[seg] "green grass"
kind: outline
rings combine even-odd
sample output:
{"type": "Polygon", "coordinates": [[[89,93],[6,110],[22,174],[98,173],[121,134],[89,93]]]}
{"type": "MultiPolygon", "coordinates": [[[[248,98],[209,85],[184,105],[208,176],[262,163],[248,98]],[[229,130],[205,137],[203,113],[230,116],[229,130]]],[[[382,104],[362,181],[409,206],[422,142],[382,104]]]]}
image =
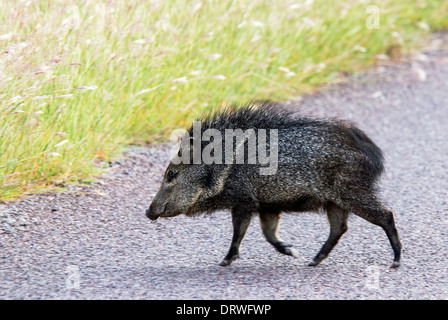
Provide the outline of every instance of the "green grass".
{"type": "Polygon", "coordinates": [[[420,40],[429,30],[448,28],[448,1],[420,0],[344,1],[340,0],[290,1],[253,0],[187,1],[166,0],[142,1],[43,1],[28,1],[2,0],[0,10],[0,200],[12,199],[25,193],[51,189],[68,182],[82,181],[99,173],[98,162],[109,159],[128,143],[142,140],[153,142],[168,136],[173,129],[187,126],[199,113],[230,101],[267,98],[285,100],[307,92],[318,86],[338,79],[340,71],[357,71],[373,63],[376,55],[383,54],[390,45],[398,44],[408,49],[418,46],[420,40]],[[380,29],[367,29],[367,5],[376,5],[380,10],[380,29]]]}

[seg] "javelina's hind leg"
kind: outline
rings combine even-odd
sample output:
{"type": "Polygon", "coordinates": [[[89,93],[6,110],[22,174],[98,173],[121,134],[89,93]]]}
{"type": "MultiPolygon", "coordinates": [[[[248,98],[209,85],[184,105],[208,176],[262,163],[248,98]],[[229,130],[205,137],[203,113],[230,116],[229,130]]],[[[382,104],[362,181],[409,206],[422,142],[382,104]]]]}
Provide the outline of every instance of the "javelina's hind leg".
{"type": "Polygon", "coordinates": [[[298,255],[297,250],[293,249],[291,244],[286,243],[278,237],[278,231],[279,225],[281,218],[280,212],[265,212],[260,214],[260,221],[262,230],[264,235],[269,243],[271,244],[281,253],[295,257],[299,256],[298,255]]]}
{"type": "Polygon", "coordinates": [[[402,247],[399,238],[397,230],[395,225],[394,216],[392,212],[384,208],[381,203],[377,201],[373,201],[368,205],[364,204],[360,209],[352,211],[357,215],[374,224],[382,227],[386,234],[389,240],[393,250],[394,254],[394,261],[390,268],[395,268],[400,266],[401,249],[402,247]]]}
{"type": "Polygon", "coordinates": [[[241,212],[243,211],[235,208],[232,212],[233,236],[230,248],[227,254],[224,259],[220,262],[219,266],[226,266],[230,265],[233,261],[237,259],[239,254],[239,249],[244,236],[249,226],[252,216],[252,212],[241,212]]]}
{"type": "Polygon", "coordinates": [[[335,246],[340,238],[347,230],[347,225],[348,211],[341,208],[332,202],[328,202],[326,209],[328,218],[330,225],[330,234],[327,240],[319,252],[313,260],[308,266],[317,266],[321,261],[327,257],[330,252],[335,246]]]}

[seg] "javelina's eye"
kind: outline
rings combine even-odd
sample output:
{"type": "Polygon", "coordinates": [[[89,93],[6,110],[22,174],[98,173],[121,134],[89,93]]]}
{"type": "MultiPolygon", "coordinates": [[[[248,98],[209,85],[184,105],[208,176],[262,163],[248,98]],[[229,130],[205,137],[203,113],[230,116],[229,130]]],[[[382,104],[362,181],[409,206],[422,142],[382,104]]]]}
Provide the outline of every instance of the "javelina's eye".
{"type": "Polygon", "coordinates": [[[168,171],[166,176],[167,182],[171,182],[176,176],[178,174],[174,172],[170,170],[171,171],[168,171]]]}

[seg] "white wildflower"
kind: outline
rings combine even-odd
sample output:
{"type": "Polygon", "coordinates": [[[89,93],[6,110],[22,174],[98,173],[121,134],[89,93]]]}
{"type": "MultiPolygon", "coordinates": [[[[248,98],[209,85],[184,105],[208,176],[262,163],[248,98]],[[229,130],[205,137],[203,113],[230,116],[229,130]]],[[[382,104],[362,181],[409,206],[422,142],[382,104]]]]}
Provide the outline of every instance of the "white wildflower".
{"type": "Polygon", "coordinates": [[[316,37],[314,36],[312,36],[305,41],[307,42],[311,42],[316,40],[316,37]]]}
{"type": "Polygon", "coordinates": [[[21,95],[16,95],[18,96],[15,96],[9,100],[9,103],[14,104],[12,103],[16,103],[24,99],[23,98],[21,95]]]}
{"type": "Polygon", "coordinates": [[[302,9],[308,7],[310,7],[314,2],[314,0],[307,0],[303,3],[297,3],[293,4],[288,7],[289,10],[302,9]]]}
{"type": "Polygon", "coordinates": [[[151,91],[153,90],[150,88],[148,89],[144,89],[140,91],[136,94],[137,96],[151,91]]]}
{"type": "Polygon", "coordinates": [[[403,39],[400,33],[399,33],[395,31],[394,31],[390,33],[392,34],[391,35],[398,40],[399,43],[403,43],[403,39]]]}
{"type": "Polygon", "coordinates": [[[316,25],[316,22],[312,19],[308,17],[303,17],[302,20],[304,26],[307,27],[312,27],[316,25]]]}
{"type": "Polygon", "coordinates": [[[160,84],[152,88],[144,89],[138,92],[137,95],[141,95],[152,91],[156,89],[157,88],[162,86],[162,84],[160,84]]]}
{"type": "Polygon", "coordinates": [[[90,91],[95,90],[99,87],[95,86],[82,86],[74,88],[75,90],[86,91],[90,91]]]}
{"type": "Polygon", "coordinates": [[[287,77],[291,77],[296,75],[296,73],[292,71],[288,68],[284,67],[279,67],[278,69],[281,71],[285,72],[285,76],[287,77]]]}
{"type": "Polygon", "coordinates": [[[144,39],[140,39],[133,41],[133,43],[138,44],[145,44],[146,42],[146,40],[144,39]]]}
{"type": "Polygon", "coordinates": [[[19,42],[21,43],[17,43],[15,46],[16,49],[22,49],[28,46],[28,43],[26,42],[19,42]]]}
{"type": "Polygon", "coordinates": [[[136,94],[137,96],[143,94],[154,90],[163,85],[164,84],[160,84],[156,86],[151,88],[145,89],[144,89],[140,91],[136,94]]]}
{"type": "Polygon", "coordinates": [[[211,77],[214,79],[221,80],[225,80],[226,78],[224,75],[220,74],[219,75],[215,75],[211,77]]]}
{"type": "Polygon", "coordinates": [[[8,40],[12,38],[15,34],[13,33],[10,33],[6,34],[0,35],[0,40],[8,40]]]}
{"type": "Polygon", "coordinates": [[[163,31],[167,31],[171,26],[169,22],[166,18],[161,18],[156,21],[155,24],[157,28],[161,28],[163,31]]]}
{"type": "Polygon", "coordinates": [[[32,98],[31,99],[31,100],[36,101],[50,98],[52,96],[48,95],[44,95],[42,96],[36,96],[32,98]]]}
{"type": "Polygon", "coordinates": [[[259,41],[262,37],[261,35],[257,34],[251,39],[251,41],[249,42],[253,43],[259,41]]]}
{"type": "Polygon", "coordinates": [[[66,94],[64,95],[57,96],[55,97],[56,99],[63,98],[72,98],[73,94],[66,94]]]}
{"type": "Polygon", "coordinates": [[[264,25],[262,22],[253,20],[251,22],[250,20],[250,25],[256,27],[263,27],[264,25]]]}
{"type": "Polygon", "coordinates": [[[359,45],[354,45],[356,46],[352,49],[355,51],[363,52],[363,53],[367,51],[367,50],[366,48],[359,45]]]}
{"type": "Polygon", "coordinates": [[[239,29],[246,25],[247,24],[247,20],[246,22],[245,20],[241,22],[237,27],[237,29],[239,29]]]}
{"type": "Polygon", "coordinates": [[[195,6],[192,11],[192,15],[193,14],[199,10],[202,6],[202,2],[198,2],[195,6]]]}
{"type": "Polygon", "coordinates": [[[315,68],[316,72],[320,72],[327,67],[326,66],[324,63],[320,63],[316,65],[315,68]]]}
{"type": "Polygon", "coordinates": [[[172,83],[175,83],[184,84],[188,82],[187,77],[183,76],[185,77],[182,77],[171,80],[172,83]]]}
{"type": "Polygon", "coordinates": [[[69,140],[64,140],[60,142],[55,145],[54,147],[58,147],[63,145],[69,142],[69,140]]]}
{"type": "Polygon", "coordinates": [[[58,153],[54,152],[50,152],[49,154],[48,152],[48,155],[56,157],[61,157],[63,156],[58,153]]]}
{"type": "Polygon", "coordinates": [[[208,60],[209,60],[213,61],[219,59],[222,55],[218,53],[216,53],[211,55],[210,55],[205,58],[208,60]]]}
{"type": "Polygon", "coordinates": [[[430,31],[430,28],[428,24],[424,22],[420,22],[422,21],[416,23],[417,28],[418,27],[425,30],[426,31],[430,31]]]}
{"type": "Polygon", "coordinates": [[[50,67],[46,65],[42,65],[32,71],[36,74],[42,74],[48,71],[49,69],[50,71],[50,67]]]}

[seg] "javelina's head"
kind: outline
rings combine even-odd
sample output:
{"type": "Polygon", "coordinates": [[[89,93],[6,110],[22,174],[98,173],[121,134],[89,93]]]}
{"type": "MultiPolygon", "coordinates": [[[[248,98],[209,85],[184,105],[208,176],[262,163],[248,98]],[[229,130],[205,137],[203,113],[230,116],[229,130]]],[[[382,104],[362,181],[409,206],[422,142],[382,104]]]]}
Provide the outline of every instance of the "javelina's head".
{"type": "Polygon", "coordinates": [[[198,206],[198,202],[202,200],[206,196],[209,177],[209,173],[206,166],[202,165],[186,164],[177,164],[170,163],[165,173],[159,190],[146,213],[147,217],[153,221],[160,217],[171,217],[183,214],[191,215],[197,212],[198,206]]]}
{"type": "MultiPolygon", "coordinates": [[[[222,191],[224,185],[223,181],[227,178],[229,169],[226,165],[206,164],[202,162],[194,163],[193,159],[194,149],[191,143],[191,138],[189,138],[190,131],[183,140],[178,151],[176,161],[172,159],[164,174],[162,182],[158,192],[152,201],[148,210],[146,210],[146,216],[153,221],[160,217],[173,217],[181,214],[192,215],[203,212],[217,210],[209,206],[211,204],[207,201],[222,191]]],[[[201,150],[201,146],[197,149],[201,150]]]]}

